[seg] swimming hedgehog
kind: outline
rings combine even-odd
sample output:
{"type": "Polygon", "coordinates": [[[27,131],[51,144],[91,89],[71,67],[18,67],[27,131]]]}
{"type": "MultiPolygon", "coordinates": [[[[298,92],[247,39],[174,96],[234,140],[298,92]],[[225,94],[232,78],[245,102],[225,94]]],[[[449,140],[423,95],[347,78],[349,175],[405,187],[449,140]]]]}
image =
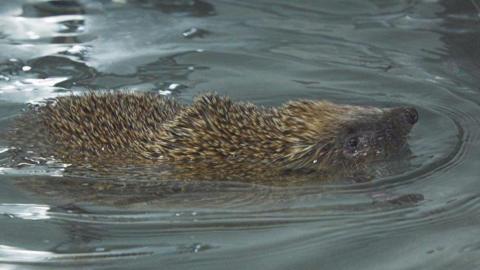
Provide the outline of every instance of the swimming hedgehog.
{"type": "Polygon", "coordinates": [[[180,168],[196,169],[202,174],[210,170],[222,171],[224,176],[229,174],[229,168],[236,168],[231,172],[236,174],[240,171],[245,173],[278,172],[305,170],[348,170],[385,157],[396,152],[406,144],[408,134],[418,119],[418,112],[412,107],[383,108],[334,104],[323,100],[304,100],[292,101],[277,107],[264,107],[245,102],[235,102],[227,97],[209,93],[197,97],[190,105],[182,104],[174,99],[151,93],[136,93],[114,92],[92,93],[59,97],[36,110],[31,117],[37,119],[45,142],[54,152],[56,158],[68,163],[101,162],[107,163],[114,159],[118,162],[151,162],[155,164],[173,164],[180,168]]]}

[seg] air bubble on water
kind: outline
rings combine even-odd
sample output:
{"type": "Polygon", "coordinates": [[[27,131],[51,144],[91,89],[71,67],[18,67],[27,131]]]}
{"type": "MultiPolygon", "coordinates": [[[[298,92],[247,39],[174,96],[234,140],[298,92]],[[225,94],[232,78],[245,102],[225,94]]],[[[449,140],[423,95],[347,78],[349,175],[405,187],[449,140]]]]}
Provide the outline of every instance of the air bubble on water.
{"type": "Polygon", "coordinates": [[[182,33],[183,37],[191,39],[192,38],[201,37],[199,38],[206,36],[204,35],[208,34],[208,31],[194,27],[193,27],[186,30],[182,33]]]}
{"type": "Polygon", "coordinates": [[[182,88],[185,88],[185,86],[181,84],[177,83],[171,83],[167,85],[165,90],[158,90],[158,93],[162,95],[168,95],[172,94],[173,91],[176,91],[182,88]]]}
{"type": "Polygon", "coordinates": [[[169,85],[168,88],[170,90],[174,90],[177,89],[180,85],[181,87],[181,85],[177,83],[173,83],[169,85]]]}
{"type": "Polygon", "coordinates": [[[195,244],[193,248],[193,252],[196,253],[198,253],[202,247],[200,244],[195,244]]]}
{"type": "Polygon", "coordinates": [[[197,34],[198,30],[197,28],[192,28],[188,29],[181,34],[185,37],[192,37],[196,32],[197,34]]]}
{"type": "Polygon", "coordinates": [[[169,95],[172,93],[172,92],[168,90],[160,90],[157,92],[161,95],[166,95],[164,96],[169,95]]]}

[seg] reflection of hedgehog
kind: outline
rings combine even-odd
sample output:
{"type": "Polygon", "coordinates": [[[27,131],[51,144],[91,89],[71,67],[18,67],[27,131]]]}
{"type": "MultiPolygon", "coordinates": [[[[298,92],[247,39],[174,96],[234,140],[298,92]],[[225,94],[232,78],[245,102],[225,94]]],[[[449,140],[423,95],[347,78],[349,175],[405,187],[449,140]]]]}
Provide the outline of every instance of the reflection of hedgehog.
{"type": "Polygon", "coordinates": [[[191,105],[183,105],[171,99],[151,94],[117,93],[110,92],[99,94],[92,93],[80,96],[61,97],[39,109],[31,118],[38,119],[47,139],[46,143],[58,158],[69,163],[101,162],[108,163],[110,158],[118,163],[136,161],[145,162],[152,161],[159,164],[174,164],[194,168],[199,164],[205,164],[200,167],[236,168],[243,171],[258,168],[277,171],[281,170],[350,168],[397,151],[405,144],[407,135],[419,116],[414,108],[382,108],[340,105],[324,101],[294,101],[277,108],[259,107],[249,103],[236,103],[225,97],[209,94],[197,97],[191,105]]]}

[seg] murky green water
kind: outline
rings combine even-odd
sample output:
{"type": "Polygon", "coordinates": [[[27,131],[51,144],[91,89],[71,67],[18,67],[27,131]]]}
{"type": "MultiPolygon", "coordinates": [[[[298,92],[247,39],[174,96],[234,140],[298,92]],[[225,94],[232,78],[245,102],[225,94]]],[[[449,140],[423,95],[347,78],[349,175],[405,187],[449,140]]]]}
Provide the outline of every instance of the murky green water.
{"type": "Polygon", "coordinates": [[[420,120],[409,138],[411,155],[405,160],[387,165],[388,169],[368,183],[330,183],[314,182],[284,186],[241,183],[195,183],[179,192],[164,192],[165,187],[153,181],[138,181],[130,173],[106,172],[107,186],[128,183],[128,188],[110,193],[101,187],[87,188],[101,180],[94,177],[67,174],[64,167],[28,161],[10,167],[10,150],[5,139],[0,141],[0,261],[3,269],[390,269],[480,269],[480,91],[478,87],[480,50],[479,1],[392,0],[344,1],[211,1],[152,0],[52,1],[21,0],[0,2],[0,130],[4,131],[29,103],[35,103],[51,97],[90,90],[117,89],[156,91],[189,102],[197,94],[210,90],[259,104],[272,105],[299,98],[326,99],[344,103],[385,106],[402,104],[414,106],[420,111],[420,120]]]}

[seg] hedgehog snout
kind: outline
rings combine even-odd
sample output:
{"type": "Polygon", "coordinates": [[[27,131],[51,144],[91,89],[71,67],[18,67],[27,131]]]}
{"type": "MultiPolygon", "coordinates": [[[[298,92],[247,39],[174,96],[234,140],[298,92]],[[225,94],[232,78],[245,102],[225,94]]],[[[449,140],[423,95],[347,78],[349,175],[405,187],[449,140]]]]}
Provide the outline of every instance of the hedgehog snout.
{"type": "Polygon", "coordinates": [[[419,118],[419,114],[417,110],[413,107],[401,107],[397,108],[394,108],[392,111],[401,121],[408,125],[409,125],[413,126],[416,122],[417,123],[419,118]]]}
{"type": "Polygon", "coordinates": [[[413,125],[418,121],[419,116],[418,112],[415,108],[411,107],[405,107],[407,108],[403,108],[404,119],[410,124],[413,125]]]}

